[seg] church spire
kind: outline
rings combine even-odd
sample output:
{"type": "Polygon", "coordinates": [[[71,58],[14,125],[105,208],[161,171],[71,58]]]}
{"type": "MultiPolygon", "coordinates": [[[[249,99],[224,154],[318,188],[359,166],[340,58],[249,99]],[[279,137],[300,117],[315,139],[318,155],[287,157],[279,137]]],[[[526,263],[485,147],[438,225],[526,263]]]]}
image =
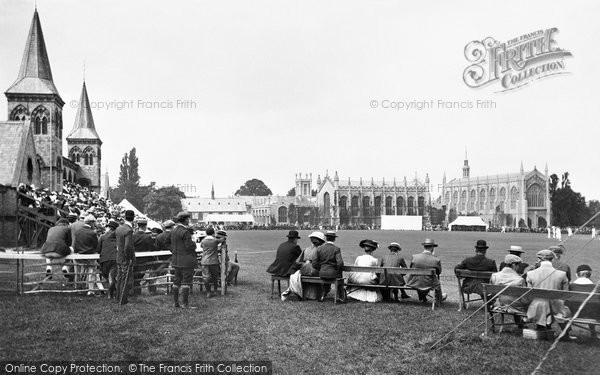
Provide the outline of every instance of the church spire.
{"type": "Polygon", "coordinates": [[[37,8],[35,9],[26,43],[19,73],[17,79],[13,85],[7,90],[7,94],[15,93],[16,94],[24,93],[41,94],[54,94],[59,95],[57,90],[54,84],[48,56],[37,8]]]}
{"type": "Polygon", "coordinates": [[[96,131],[88,96],[85,82],[83,82],[82,90],[79,102],[78,110],[75,119],[74,127],[67,138],[78,139],[100,139],[96,131]]]}
{"type": "Polygon", "coordinates": [[[463,178],[469,178],[470,176],[470,168],[468,163],[467,150],[465,146],[465,156],[463,168],[463,178]]]}
{"type": "Polygon", "coordinates": [[[215,198],[214,183],[215,182],[212,182],[211,191],[211,199],[214,200],[215,198]]]}

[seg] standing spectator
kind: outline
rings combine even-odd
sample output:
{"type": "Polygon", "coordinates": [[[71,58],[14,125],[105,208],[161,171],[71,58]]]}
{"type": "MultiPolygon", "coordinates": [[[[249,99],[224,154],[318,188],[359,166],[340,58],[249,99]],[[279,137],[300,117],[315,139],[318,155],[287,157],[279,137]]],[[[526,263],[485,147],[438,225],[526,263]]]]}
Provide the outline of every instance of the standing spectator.
{"type": "Polygon", "coordinates": [[[115,230],[117,249],[117,265],[118,269],[117,276],[117,299],[120,304],[124,305],[128,303],[128,299],[129,291],[133,285],[133,265],[135,261],[135,252],[133,242],[133,221],[135,217],[135,213],[131,210],[127,210],[125,213],[125,221],[115,230]]]}
{"type": "Polygon", "coordinates": [[[220,265],[218,253],[219,245],[226,241],[222,236],[219,240],[213,236],[215,232],[214,228],[210,227],[206,231],[206,237],[201,241],[202,253],[201,263],[202,267],[202,273],[206,290],[206,298],[210,298],[212,296],[211,289],[211,283],[214,289],[216,295],[220,270],[219,264],[220,265]]]}
{"type": "MultiPolygon", "coordinates": [[[[147,230],[147,219],[142,218],[137,220],[138,229],[132,235],[136,257],[136,265],[134,269],[134,295],[141,295],[141,282],[147,270],[151,270],[153,265],[149,264],[155,260],[151,257],[137,257],[139,253],[155,251],[154,240],[151,235],[151,232],[147,230]]],[[[156,294],[156,287],[153,285],[155,280],[148,280],[148,292],[152,294],[156,294]]]]}
{"type": "MultiPolygon", "coordinates": [[[[76,231],[74,235],[73,246],[74,252],[80,254],[95,254],[98,247],[98,238],[95,231],[96,218],[90,214],[85,217],[83,226],[76,231]]],[[[97,280],[95,272],[96,272],[96,260],[79,259],[77,262],[82,264],[80,273],[82,280],[88,279],[88,295],[94,295],[93,289],[97,280]]]]}
{"type": "MultiPolygon", "coordinates": [[[[486,253],[488,248],[487,244],[485,240],[477,240],[475,247],[475,256],[466,258],[459,264],[455,266],[455,270],[485,271],[494,272],[498,271],[495,261],[486,257],[486,253]]],[[[468,294],[479,294],[483,299],[483,290],[481,285],[484,280],[471,278],[464,278],[462,285],[462,292],[468,294]]]]}
{"type": "Polygon", "coordinates": [[[232,283],[237,277],[240,268],[239,264],[231,260],[228,254],[228,246],[226,242],[227,238],[227,233],[223,230],[218,230],[216,234],[216,239],[218,240],[222,239],[224,241],[219,245],[219,249],[218,251],[221,256],[225,256],[226,268],[226,281],[227,285],[232,285],[232,283]]]}
{"type": "Polygon", "coordinates": [[[106,233],[101,236],[98,243],[98,252],[100,256],[99,260],[101,273],[104,278],[108,281],[108,298],[111,299],[115,298],[117,271],[117,264],[116,260],[117,258],[116,235],[115,231],[119,226],[119,222],[112,220],[110,220],[107,226],[108,229],[106,233]]]}
{"type": "MultiPolygon", "coordinates": [[[[399,244],[393,241],[387,248],[391,251],[382,257],[382,267],[400,267],[407,268],[404,258],[399,255],[401,248],[399,244]]],[[[402,274],[389,274],[381,280],[379,284],[393,286],[404,286],[405,282],[402,274]]],[[[383,293],[383,301],[391,301],[390,289],[389,291],[383,293]]],[[[404,289],[400,289],[401,297],[403,299],[411,298],[404,289]]],[[[392,289],[391,291],[394,295],[394,301],[398,303],[398,289],[392,289]]]]}
{"type": "MultiPolygon", "coordinates": [[[[342,272],[344,264],[341,254],[341,249],[334,244],[337,234],[333,231],[327,231],[325,234],[326,242],[317,248],[317,259],[314,265],[315,268],[319,270],[319,277],[325,282],[322,287],[321,292],[317,297],[318,302],[323,302],[325,297],[331,289],[331,283],[335,283],[337,278],[342,277],[342,272]]],[[[346,298],[344,288],[335,286],[341,303],[345,303],[346,298]]]]}
{"type": "Polygon", "coordinates": [[[266,272],[275,275],[284,277],[290,275],[290,268],[294,265],[296,260],[302,252],[300,247],[297,244],[300,237],[296,230],[290,230],[287,236],[288,240],[285,242],[279,245],[274,262],[268,267],[266,272]]]}
{"type": "Polygon", "coordinates": [[[191,229],[188,227],[190,215],[187,211],[182,211],[177,216],[178,223],[171,233],[171,240],[172,264],[175,270],[173,286],[173,293],[174,307],[193,308],[197,307],[189,305],[189,295],[193,280],[194,269],[197,267],[196,250],[196,244],[192,241],[191,234],[191,229]],[[179,304],[179,294],[181,288],[182,304],[179,304]]]}
{"type": "Polygon", "coordinates": [[[429,290],[433,288],[435,292],[435,297],[437,302],[443,302],[447,297],[446,293],[442,293],[442,289],[439,279],[442,269],[440,259],[434,255],[434,249],[438,246],[432,239],[426,239],[423,243],[424,249],[422,253],[413,255],[411,261],[410,268],[435,268],[437,274],[433,276],[417,275],[410,275],[407,281],[407,285],[417,290],[420,301],[425,302],[429,290]]]}

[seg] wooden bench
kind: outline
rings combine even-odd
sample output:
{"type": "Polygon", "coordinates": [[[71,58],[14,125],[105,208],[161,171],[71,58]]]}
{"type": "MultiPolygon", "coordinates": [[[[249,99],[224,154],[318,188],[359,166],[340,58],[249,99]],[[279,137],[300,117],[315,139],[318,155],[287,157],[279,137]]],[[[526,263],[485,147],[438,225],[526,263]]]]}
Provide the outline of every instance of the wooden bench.
{"type": "Polygon", "coordinates": [[[477,295],[474,299],[471,299],[470,295],[475,293],[468,294],[463,291],[463,283],[465,278],[468,278],[481,280],[482,283],[489,283],[491,276],[493,272],[487,271],[474,271],[462,269],[455,269],[455,275],[457,279],[459,295],[459,312],[463,309],[468,309],[468,304],[472,302],[485,300],[481,296],[477,295]]]}
{"type": "MultiPolygon", "coordinates": [[[[388,275],[397,274],[405,276],[412,275],[427,276],[436,277],[436,268],[413,268],[391,267],[375,267],[353,266],[343,266],[343,272],[366,272],[379,274],[379,280],[389,280],[388,275]]],[[[391,289],[418,290],[406,285],[400,286],[381,284],[370,285],[346,283],[346,286],[354,287],[390,290],[391,289]]],[[[434,296],[432,304],[432,310],[435,310],[436,300],[434,296]]],[[[430,288],[426,291],[429,292],[434,288],[430,288]]]]}
{"type": "Polygon", "coordinates": [[[273,297],[275,280],[278,284],[278,292],[280,296],[281,294],[281,281],[283,280],[287,281],[289,288],[289,280],[290,276],[280,276],[272,274],[271,275],[271,300],[273,297]]]}
{"type": "MultiPolygon", "coordinates": [[[[507,286],[501,285],[482,284],[484,293],[484,303],[488,304],[488,296],[495,296],[501,291],[500,295],[515,297],[524,296],[525,301],[530,301],[536,298],[541,298],[551,300],[563,300],[567,306],[578,306],[588,297],[594,286],[590,285],[589,291],[574,291],[552,290],[522,287],[510,287],[503,289],[507,286]]],[[[489,306],[485,315],[485,321],[486,325],[485,334],[489,333],[490,327],[492,332],[495,332],[495,326],[513,325],[519,323],[504,323],[504,315],[510,315],[520,317],[527,317],[526,312],[507,312],[497,307],[489,306]],[[502,319],[500,324],[495,324],[495,316],[500,314],[502,319]]],[[[581,328],[588,329],[590,325],[595,326],[600,325],[600,320],[587,318],[585,315],[573,320],[573,325],[581,328]]],[[[585,307],[596,311],[600,311],[600,293],[594,293],[592,297],[585,307]]],[[[568,318],[559,318],[555,317],[559,323],[565,323],[571,319],[568,318]]],[[[576,310],[571,310],[572,314],[575,314],[576,310]]]]}

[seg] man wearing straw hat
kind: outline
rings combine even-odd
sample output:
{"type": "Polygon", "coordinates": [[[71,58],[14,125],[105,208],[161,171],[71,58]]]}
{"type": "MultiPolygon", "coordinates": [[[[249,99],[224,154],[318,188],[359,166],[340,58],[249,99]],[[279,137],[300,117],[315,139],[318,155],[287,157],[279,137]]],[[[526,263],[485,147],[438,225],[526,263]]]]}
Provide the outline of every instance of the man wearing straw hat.
{"type": "Polygon", "coordinates": [[[436,272],[436,276],[414,275],[410,275],[407,281],[407,285],[417,290],[420,302],[425,302],[429,289],[434,289],[436,301],[441,302],[447,298],[446,294],[442,292],[439,276],[442,270],[440,259],[433,255],[435,248],[437,245],[434,240],[428,238],[422,243],[424,250],[422,253],[413,255],[410,266],[412,268],[435,268],[436,272]]]}
{"type": "MultiPolygon", "coordinates": [[[[523,275],[525,271],[529,266],[529,264],[525,263],[522,259],[522,255],[525,251],[523,250],[521,246],[519,246],[511,245],[509,249],[507,251],[510,255],[514,255],[520,258],[521,262],[516,263],[518,264],[516,271],[519,275],[523,275]]],[[[500,265],[499,269],[501,270],[505,268],[507,265],[504,260],[500,265]]]]}

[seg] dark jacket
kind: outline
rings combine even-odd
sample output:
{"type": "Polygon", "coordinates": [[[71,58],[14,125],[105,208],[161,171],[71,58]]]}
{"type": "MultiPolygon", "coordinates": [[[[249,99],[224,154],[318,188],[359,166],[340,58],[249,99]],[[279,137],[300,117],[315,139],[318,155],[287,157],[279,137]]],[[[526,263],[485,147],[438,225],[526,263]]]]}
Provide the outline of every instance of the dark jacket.
{"type": "Polygon", "coordinates": [[[117,252],[117,263],[123,265],[128,265],[130,261],[135,261],[135,252],[133,242],[133,230],[131,226],[125,223],[119,226],[115,231],[116,238],[117,252]]]}
{"type": "Polygon", "coordinates": [[[173,253],[172,262],[173,267],[190,268],[197,268],[196,245],[192,239],[190,229],[179,223],[171,232],[171,252],[173,253]]]}
{"type": "Polygon", "coordinates": [[[324,278],[332,279],[335,278],[342,277],[342,269],[344,265],[340,248],[331,242],[327,242],[317,248],[317,260],[315,261],[314,268],[319,269],[319,277],[324,278]]]}
{"type": "MultiPolygon", "coordinates": [[[[140,230],[134,232],[132,236],[133,240],[134,248],[136,253],[155,251],[154,239],[152,239],[151,234],[140,230]]],[[[141,264],[154,261],[154,257],[136,257],[137,264],[141,264]]]]}
{"type": "MultiPolygon", "coordinates": [[[[486,257],[482,254],[476,254],[475,256],[466,258],[459,264],[455,266],[455,270],[460,270],[481,271],[498,272],[498,270],[495,261],[486,257]]],[[[481,279],[464,278],[462,285],[462,289],[464,293],[473,293],[482,294],[483,291],[481,285],[485,281],[481,279]]]]}
{"type": "Polygon", "coordinates": [[[85,225],[83,221],[75,221],[74,223],[70,224],[71,234],[72,242],[70,245],[74,247],[75,232],[80,229],[85,225]]]}
{"type": "MultiPolygon", "coordinates": [[[[382,257],[381,266],[384,267],[400,267],[407,268],[405,260],[398,253],[390,252],[382,257]]],[[[383,285],[400,286],[406,285],[402,274],[388,274],[386,278],[383,274],[379,283],[379,284],[383,285]]]]}
{"type": "Polygon", "coordinates": [[[294,265],[296,260],[302,252],[300,247],[296,244],[291,241],[287,241],[279,245],[276,254],[276,258],[272,264],[268,267],[266,272],[279,276],[286,276],[290,274],[289,272],[290,268],[294,265]]]}
{"type": "MultiPolygon", "coordinates": [[[[155,240],[155,246],[156,250],[160,251],[165,250],[171,250],[171,230],[168,230],[158,235],[155,240]]],[[[168,255],[165,256],[158,256],[157,259],[162,261],[166,261],[170,259],[172,257],[168,255]]]]}
{"type": "Polygon", "coordinates": [[[72,243],[71,230],[69,226],[63,225],[59,225],[50,228],[48,232],[46,241],[41,249],[41,253],[44,254],[48,253],[55,252],[63,256],[69,255],[71,251],[69,247],[72,243]]]}
{"type": "Polygon", "coordinates": [[[116,261],[117,256],[116,241],[116,235],[114,230],[110,230],[110,231],[106,233],[101,236],[98,243],[98,247],[97,251],[100,255],[99,261],[100,263],[108,261],[116,261]]]}
{"type": "Polygon", "coordinates": [[[98,238],[96,233],[89,225],[85,225],[79,229],[75,232],[75,236],[73,248],[75,253],[84,254],[95,254],[98,246],[98,238]]]}

